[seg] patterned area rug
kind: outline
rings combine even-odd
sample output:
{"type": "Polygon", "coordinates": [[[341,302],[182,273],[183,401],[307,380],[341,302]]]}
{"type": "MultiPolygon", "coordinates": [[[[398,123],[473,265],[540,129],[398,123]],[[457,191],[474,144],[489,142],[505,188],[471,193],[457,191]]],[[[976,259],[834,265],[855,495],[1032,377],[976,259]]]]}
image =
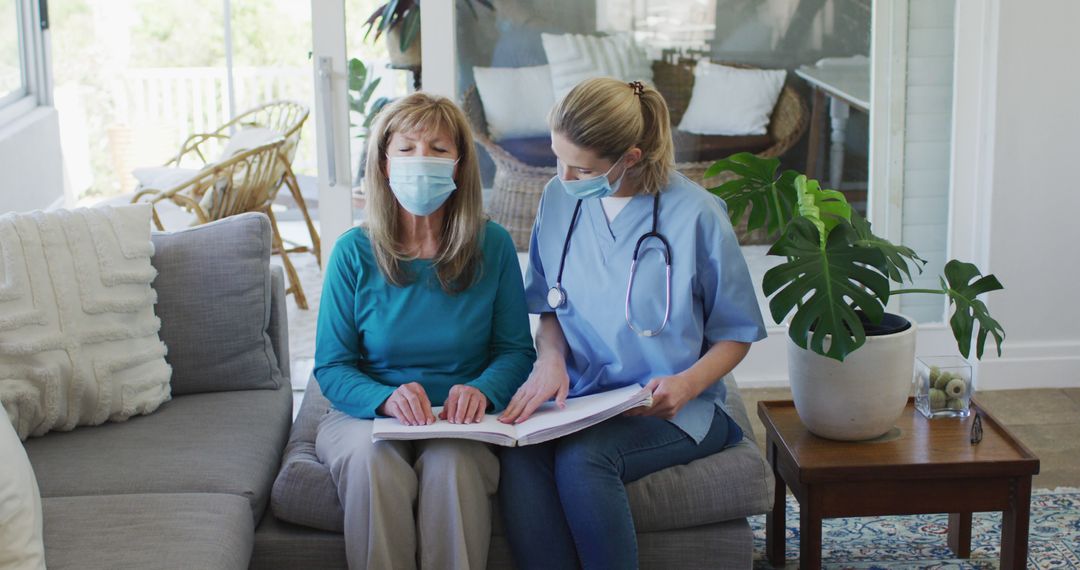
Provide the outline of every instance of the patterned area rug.
{"type": "MultiPolygon", "coordinates": [[[[947,515],[924,515],[828,519],[823,522],[822,558],[824,569],[950,569],[997,569],[1000,544],[1001,513],[978,513],[973,516],[971,559],[956,559],[947,546],[947,515]]],[[[1037,490],[1033,492],[1029,529],[1029,568],[1052,569],[1080,569],[1080,488],[1060,488],[1053,490],[1037,490]]],[[[793,496],[788,495],[787,507],[786,555],[789,569],[798,568],[799,542],[799,507],[793,496]]],[[[754,569],[772,569],[765,557],[765,519],[764,515],[750,518],[755,541],[754,569]]]]}

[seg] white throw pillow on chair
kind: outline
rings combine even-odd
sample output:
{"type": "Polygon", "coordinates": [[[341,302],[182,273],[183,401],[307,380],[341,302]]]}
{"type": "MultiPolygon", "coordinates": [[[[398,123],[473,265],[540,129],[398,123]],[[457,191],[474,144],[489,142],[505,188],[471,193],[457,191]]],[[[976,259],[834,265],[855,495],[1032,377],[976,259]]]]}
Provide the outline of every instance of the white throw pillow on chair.
{"type": "Polygon", "coordinates": [[[478,93],[482,102],[490,136],[494,140],[539,136],[549,133],[547,117],[555,102],[549,65],[514,68],[498,68],[474,67],[474,74],[478,93]]]}
{"type": "Polygon", "coordinates": [[[786,75],[786,70],[743,69],[702,61],[697,63],[694,73],[695,81],[689,105],[678,127],[682,131],[704,135],[725,135],[730,136],[766,134],[771,114],[783,87],[786,75]]]}
{"type": "Polygon", "coordinates": [[[10,421],[4,408],[0,406],[0,475],[0,568],[44,570],[43,519],[40,493],[32,467],[24,448],[10,421]]]}
{"type": "Polygon", "coordinates": [[[550,67],[555,100],[562,99],[575,85],[588,78],[602,76],[612,77],[627,82],[637,80],[651,83],[653,78],[651,63],[643,50],[627,35],[600,36],[576,34],[557,35],[544,33],[541,38],[550,67]]]}

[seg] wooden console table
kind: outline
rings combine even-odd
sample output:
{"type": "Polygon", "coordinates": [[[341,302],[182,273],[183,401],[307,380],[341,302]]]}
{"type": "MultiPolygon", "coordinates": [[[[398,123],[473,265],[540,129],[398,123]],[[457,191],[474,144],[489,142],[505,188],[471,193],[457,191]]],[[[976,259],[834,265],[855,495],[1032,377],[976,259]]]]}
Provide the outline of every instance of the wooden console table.
{"type": "Polygon", "coordinates": [[[1039,472],[1039,459],[974,401],[969,418],[928,420],[915,410],[911,400],[896,426],[900,432],[867,442],[840,442],[820,438],[808,432],[800,420],[791,401],[763,401],[758,403],[758,414],[765,426],[767,455],[776,478],[775,502],[766,522],[766,551],[773,566],[784,566],[785,507],[786,487],[791,489],[800,505],[800,565],[803,570],[821,568],[821,520],[827,518],[938,513],[949,513],[948,545],[959,558],[970,557],[972,512],[1002,511],[1001,569],[1022,569],[1026,567],[1032,476],[1039,472]],[[971,425],[976,413],[982,416],[984,433],[981,443],[970,444],[971,425]]]}

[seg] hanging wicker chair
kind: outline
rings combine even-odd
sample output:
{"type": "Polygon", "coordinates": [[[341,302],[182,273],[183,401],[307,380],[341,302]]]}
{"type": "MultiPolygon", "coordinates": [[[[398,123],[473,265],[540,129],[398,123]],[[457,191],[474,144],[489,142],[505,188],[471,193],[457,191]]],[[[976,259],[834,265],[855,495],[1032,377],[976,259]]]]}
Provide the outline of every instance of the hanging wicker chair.
{"type": "MultiPolygon", "coordinates": [[[[518,250],[526,252],[541,195],[545,186],[556,174],[555,166],[536,166],[527,164],[491,138],[479,93],[474,86],[466,92],[463,107],[471,123],[475,139],[488,152],[496,165],[489,214],[509,231],[518,250]]],[[[750,141],[754,148],[733,148],[728,144],[714,156],[698,156],[691,160],[680,160],[681,138],[687,138],[686,133],[676,132],[676,169],[705,188],[717,186],[735,176],[726,174],[704,179],[705,170],[716,160],[746,149],[762,157],[778,157],[790,149],[805,133],[808,123],[808,110],[802,99],[790,85],[785,85],[770,118],[767,137],[731,137],[750,141]]],[[[667,102],[673,125],[678,125],[689,104],[694,82],[693,61],[674,63],[653,61],[654,83],[667,102]]],[[[741,244],[769,243],[769,236],[762,230],[745,232],[745,219],[735,227],[741,244]]],[[[724,63],[735,67],[750,68],[745,65],[724,63]]]]}

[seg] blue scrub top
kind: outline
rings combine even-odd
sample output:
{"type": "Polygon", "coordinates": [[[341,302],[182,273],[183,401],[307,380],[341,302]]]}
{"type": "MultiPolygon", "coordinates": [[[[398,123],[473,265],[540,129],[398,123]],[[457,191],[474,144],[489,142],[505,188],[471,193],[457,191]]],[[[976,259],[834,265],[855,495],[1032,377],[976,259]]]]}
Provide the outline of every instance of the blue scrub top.
{"type": "MultiPolygon", "coordinates": [[[[553,311],[547,303],[547,291],[555,285],[566,234],[576,203],[555,177],[546,185],[531,237],[529,267],[525,279],[527,305],[530,313],[556,313],[569,347],[567,362],[571,398],[635,384],[644,385],[654,377],[680,373],[694,364],[714,343],[725,340],[754,342],[767,336],[748,269],[727,214],[725,202],[675,171],[660,194],[658,231],[668,239],[672,253],[671,309],[669,323],[658,336],[641,337],[627,326],[625,314],[627,288],[634,248],[640,236],[652,229],[653,195],[636,195],[609,224],[599,199],[584,200],[566,258],[562,281],[567,303],[553,311]]],[[[664,317],[666,279],[662,242],[651,238],[642,245],[630,304],[635,328],[657,330],[664,317]]],[[[672,421],[698,443],[707,435],[717,405],[723,409],[727,389],[718,381],[680,411],[672,421]]]]}

